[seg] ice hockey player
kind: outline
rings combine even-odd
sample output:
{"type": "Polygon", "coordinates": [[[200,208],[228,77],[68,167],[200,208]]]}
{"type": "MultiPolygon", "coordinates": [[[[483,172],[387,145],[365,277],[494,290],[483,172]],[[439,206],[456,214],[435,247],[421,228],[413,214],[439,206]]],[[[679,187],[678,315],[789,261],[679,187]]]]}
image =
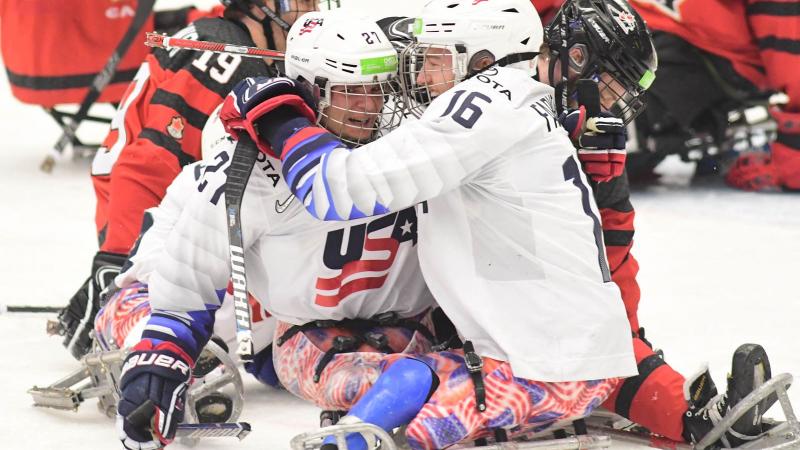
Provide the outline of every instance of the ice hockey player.
{"type": "MultiPolygon", "coordinates": [[[[474,163],[471,159],[473,155],[469,152],[473,147],[466,144],[467,140],[462,141],[457,139],[455,141],[462,144],[458,149],[450,150],[451,154],[441,148],[451,149],[453,144],[449,145],[435,135],[414,128],[414,133],[401,133],[405,130],[411,130],[412,126],[408,125],[401,128],[388,137],[369,145],[363,150],[358,150],[351,153],[336,143],[325,138],[325,134],[310,127],[306,127],[303,118],[291,119],[296,116],[284,109],[273,112],[266,116],[271,120],[264,120],[261,124],[261,129],[267,140],[276,148],[280,148],[283,141],[288,137],[282,156],[284,160],[284,173],[288,175],[287,181],[292,183],[293,192],[297,193],[312,214],[329,219],[356,217],[364,211],[379,210],[388,206],[391,211],[392,206],[386,204],[403,205],[407,202],[413,202],[447,187],[447,181],[436,169],[440,170],[446,158],[464,154],[467,161],[474,163]],[[436,182],[433,187],[422,185],[424,178],[416,173],[420,166],[425,167],[431,160],[436,168],[428,168],[427,179],[431,179],[434,174],[436,182]],[[426,155],[421,144],[416,143],[422,142],[432,142],[441,146],[432,146],[438,150],[434,156],[426,155]],[[315,152],[315,157],[322,155],[308,166],[302,166],[302,162],[312,158],[302,158],[309,151],[315,152]],[[291,177],[291,171],[299,171],[314,174],[292,181],[291,177]],[[392,149],[392,143],[400,147],[400,143],[410,143],[410,148],[403,151],[392,149]],[[274,131],[276,121],[281,118],[286,120],[287,125],[283,127],[277,127],[279,131],[274,131]],[[413,181],[417,183],[412,189],[402,188],[402,183],[413,181]],[[324,160],[328,168],[315,166],[316,162],[324,160]],[[408,172],[409,176],[401,178],[394,175],[408,172]],[[388,159],[395,161],[395,166],[384,163],[388,159]],[[313,144],[315,140],[322,141],[318,148],[313,144]],[[338,168],[342,173],[332,172],[332,167],[338,168]],[[403,134],[396,139],[391,139],[398,134],[403,134]]],[[[450,47],[428,48],[425,54],[428,73],[424,75],[426,84],[432,85],[430,78],[432,70],[439,70],[439,80],[443,78],[444,83],[438,86],[430,86],[428,92],[434,98],[452,86],[453,81],[462,78],[466,71],[464,64],[469,60],[470,52],[469,45],[462,41],[458,40],[450,42],[450,47]],[[456,64],[449,62],[448,52],[459,52],[459,45],[466,55],[460,54],[456,64]],[[459,77],[459,70],[463,71],[459,77]]],[[[729,390],[727,398],[728,404],[733,404],[754,388],[753,382],[756,378],[755,372],[760,376],[768,378],[769,374],[768,360],[760,347],[756,346],[741,347],[734,357],[734,364],[733,373],[742,375],[741,379],[729,383],[729,390]]],[[[459,103],[459,98],[468,93],[467,89],[456,89],[447,107],[443,107],[445,102],[440,102],[439,110],[444,109],[444,113],[438,118],[432,120],[438,132],[446,121],[441,117],[445,117],[455,110],[453,121],[474,132],[474,127],[488,107],[485,103],[493,103],[492,100],[485,100],[478,105],[473,102],[478,96],[474,92],[467,95],[466,99],[460,108],[456,109],[459,103]]],[[[693,436],[703,435],[714,425],[709,417],[709,407],[719,408],[716,412],[716,418],[726,413],[726,401],[718,398],[711,402],[711,390],[704,392],[702,399],[696,398],[697,403],[688,415],[691,419],[694,413],[698,413],[696,420],[691,423],[698,427],[692,430],[693,436]]],[[[488,207],[484,207],[479,215],[468,210],[458,213],[450,205],[458,202],[450,197],[448,201],[438,205],[452,214],[471,222],[470,227],[473,233],[485,230],[492,226],[495,231],[502,225],[493,222],[490,226],[480,219],[488,217],[494,218],[504,217],[500,212],[500,208],[495,207],[491,212],[488,207]]],[[[502,69],[490,69],[474,77],[477,81],[472,85],[489,84],[498,93],[514,98],[511,91],[499,81],[489,77],[496,76],[497,71],[502,69]]],[[[426,31],[436,32],[440,31],[436,27],[446,23],[454,29],[468,29],[467,25],[460,25],[459,21],[451,17],[451,20],[428,20],[424,18],[419,26],[430,27],[417,30],[427,38],[426,31]]],[[[423,215],[421,221],[421,232],[425,233],[421,245],[420,254],[424,271],[426,267],[426,262],[424,250],[431,237],[430,226],[422,226],[427,215],[423,215]]],[[[636,99],[627,95],[633,93],[641,94],[640,82],[648,69],[646,65],[634,80],[634,90],[627,92],[619,92],[617,100],[629,98],[636,99]]],[[[497,258],[501,257],[498,249],[487,250],[476,242],[476,238],[472,238],[472,251],[477,253],[480,249],[484,251],[483,256],[490,255],[497,258]]],[[[710,387],[707,371],[693,380],[710,387]]],[[[426,421],[418,415],[414,422],[419,425],[413,433],[426,433],[420,428],[426,421]]],[[[469,195],[467,190],[462,197],[472,200],[490,195],[486,193],[469,195]]],[[[430,267],[446,267],[451,268],[458,265],[454,262],[450,264],[438,262],[434,264],[429,262],[430,267]]],[[[452,296],[459,289],[442,282],[448,295],[452,296]]],[[[455,177],[469,173],[469,168],[475,166],[467,166],[463,172],[444,173],[448,176],[455,177]]],[[[622,85],[616,77],[615,82],[605,82],[607,88],[617,88],[622,85]]],[[[506,7],[507,12],[519,9],[510,7],[501,2],[492,2],[495,7],[506,7]]],[[[254,101],[255,105],[276,93],[261,93],[262,98],[254,101]]],[[[470,175],[470,179],[486,182],[479,173],[470,175]]],[[[465,256],[456,251],[456,245],[446,248],[463,259],[465,256]]],[[[242,112],[251,110],[253,104],[239,105],[242,112]]],[[[437,410],[437,417],[442,417],[452,411],[446,409],[444,413],[441,408],[437,410]]],[[[435,284],[431,279],[438,279],[438,274],[427,278],[436,293],[435,284]]],[[[443,35],[445,39],[459,39],[459,35],[455,34],[443,35]]],[[[494,261],[492,265],[508,268],[512,266],[494,261]]],[[[404,62],[401,67],[417,67],[418,64],[404,62]]],[[[464,430],[464,434],[459,437],[463,438],[468,435],[468,431],[477,432],[477,429],[464,430]]],[[[418,399],[424,400],[425,389],[421,389],[418,399]]],[[[427,113],[429,119],[435,118],[440,111],[437,110],[435,114],[427,113]]],[[[418,373],[422,379],[426,379],[426,372],[422,370],[418,373]]],[[[568,165],[564,165],[562,174],[566,178],[568,165]]],[[[383,422],[378,422],[388,427],[396,426],[397,423],[391,424],[383,422]]],[[[501,164],[495,164],[492,169],[500,171],[501,164]]],[[[412,99],[426,98],[425,96],[411,95],[412,99]]],[[[454,442],[437,442],[436,445],[447,445],[454,442]]],[[[411,395],[405,396],[401,393],[401,397],[409,399],[415,398],[411,395]]],[[[451,254],[440,250],[437,255],[451,254]]],[[[446,232],[437,238],[445,240],[446,232]]],[[[598,73],[598,79],[603,80],[603,73],[598,73]]],[[[629,11],[626,5],[621,3],[620,7],[625,7],[624,11],[629,11]]],[[[487,297],[495,298],[497,294],[487,294],[487,297]]],[[[476,271],[482,268],[481,264],[476,264],[476,271]]],[[[756,419],[760,419],[760,414],[754,411],[756,419]]],[[[650,44],[645,31],[645,43],[650,44]]],[[[634,103],[627,102],[622,106],[630,106],[634,103]]],[[[474,292],[474,284],[467,283],[474,292]]],[[[626,118],[631,119],[635,114],[629,114],[626,118]]],[[[679,422],[682,414],[674,418],[679,422]]],[[[413,79],[413,76],[407,76],[404,80],[413,79]]],[[[638,386],[634,385],[633,389],[635,394],[638,386]]],[[[687,409],[683,401],[683,412],[687,409]]],[[[459,228],[450,226],[451,231],[459,228]]],[[[491,136],[498,136],[497,130],[491,136]]],[[[585,190],[581,190],[584,195],[588,196],[585,190]]],[[[459,283],[466,278],[460,277],[459,283]]],[[[391,395],[382,391],[382,395],[391,395]]],[[[248,120],[255,120],[251,115],[248,120]]],[[[454,139],[447,139],[449,144],[454,139]]],[[[431,384],[422,382],[423,386],[431,384]]],[[[440,395],[438,390],[434,397],[440,395]]],[[[276,102],[270,104],[274,108],[276,102]]],[[[422,117],[424,123],[427,116],[422,117]]],[[[437,403],[437,407],[441,407],[441,403],[437,403]]],[[[491,146],[497,146],[495,141],[491,146]]],[[[443,302],[446,311],[448,307],[443,302]]],[[[459,321],[453,318],[457,325],[459,321]]],[[[731,434],[737,434],[734,429],[731,434]]],[[[259,113],[264,114],[263,108],[259,113]]],[[[761,432],[759,423],[758,432],[761,432]]],[[[436,433],[431,431],[431,436],[436,433]]],[[[504,135],[500,131],[499,136],[504,135]]],[[[513,254],[519,254],[518,250],[513,254]]],[[[474,276],[470,271],[470,277],[474,276]]],[[[270,89],[266,86],[265,91],[270,89]]],[[[434,421],[428,420],[429,424],[434,421]]],[[[474,421],[469,424],[475,425],[474,421]]],[[[414,428],[413,423],[410,431],[414,428]]],[[[679,433],[678,439],[682,438],[679,433]]],[[[595,231],[596,236],[600,234],[595,231]]],[[[391,396],[394,400],[398,398],[391,396]]]]}
{"type": "Polygon", "coordinates": [[[711,133],[719,142],[728,124],[727,112],[758,97],[766,98],[770,92],[784,92],[788,97],[788,103],[771,107],[770,114],[777,123],[777,140],[772,143],[769,152],[751,151],[740,155],[725,176],[726,183],[736,188],[752,191],[800,190],[800,79],[796,75],[800,60],[800,13],[795,2],[752,0],[719,1],[693,0],[674,1],[634,0],[633,4],[654,32],[653,37],[660,61],[659,77],[648,92],[650,107],[644,116],[646,133],[662,147],[652,164],[663,159],[667,151],[676,151],[674,143],[670,149],[669,140],[682,142],[691,137],[690,130],[701,130],[711,133]]]}
{"type": "MultiPolygon", "coordinates": [[[[276,334],[275,362],[282,384],[290,391],[329,409],[348,409],[379,375],[383,352],[428,351],[432,339],[425,320],[419,321],[434,301],[423,280],[416,255],[417,215],[413,207],[347,224],[318,221],[306,214],[281,178],[280,161],[264,153],[251,175],[242,208],[249,289],[269,313],[282,321],[276,334]]],[[[122,295],[141,295],[129,274],[147,272],[147,294],[153,314],[142,326],[141,341],[134,347],[122,377],[118,424],[122,442],[128,449],[168,443],[176,424],[181,420],[183,393],[191,377],[188,370],[211,333],[219,305],[218,295],[228,285],[229,270],[225,206],[221,198],[234,142],[222,140],[215,156],[183,172],[175,181],[158,211],[165,218],[144,234],[139,249],[149,246],[148,239],[162,240],[160,252],[134,250],[129,265],[117,279],[123,287],[122,295]],[[131,423],[125,417],[150,398],[156,409],[157,439],[144,428],[131,423]],[[141,363],[159,360],[177,361],[168,368],[141,363]],[[166,217],[172,211],[181,211],[175,218],[166,217]]],[[[317,83],[322,95],[319,110],[319,122],[337,138],[355,145],[369,141],[395,125],[400,116],[400,101],[392,101],[396,86],[397,55],[389,41],[373,21],[333,12],[307,14],[291,30],[287,47],[287,73],[317,83]]],[[[308,110],[309,118],[318,113],[308,110]]]]}
{"type": "MultiPolygon", "coordinates": [[[[167,187],[185,165],[200,159],[200,135],[207,118],[237,82],[249,76],[276,75],[280,68],[265,60],[243,58],[237,55],[158,49],[149,55],[129,87],[112,122],[110,130],[92,164],[91,173],[97,199],[96,219],[99,247],[92,264],[91,274],[59,315],[57,328],[51,331],[64,336],[63,344],[74,357],[79,358],[91,349],[90,329],[99,307],[99,294],[117,274],[139,233],[144,210],[157,205],[163,197],[167,187]]],[[[232,44],[283,49],[286,31],[298,15],[314,9],[317,3],[312,0],[221,0],[226,7],[224,17],[203,19],[196,21],[175,35],[183,38],[227,42],[232,44]],[[276,12],[280,13],[277,20],[270,18],[276,12]]]]}
{"type": "MultiPolygon", "coordinates": [[[[761,347],[743,346],[735,352],[726,398],[709,395],[686,397],[687,392],[698,392],[690,387],[712,383],[708,370],[699,371],[687,380],[654,352],[650,343],[644,339],[644,329],[639,326],[637,315],[640,292],[636,277],[639,265],[631,253],[634,216],[627,176],[623,171],[624,155],[610,154],[605,163],[596,161],[597,150],[589,150],[587,155],[595,160],[584,160],[583,169],[598,183],[592,183],[602,222],[605,245],[613,280],[620,288],[634,337],[634,349],[639,371],[637,376],[628,378],[612,393],[604,407],[645,426],[653,432],[677,441],[697,442],[713,426],[705,412],[715,410],[722,411],[722,415],[746,393],[752,391],[753,370],[769,378],[769,362],[761,347]]],[[[632,113],[624,116],[627,123],[644,109],[650,72],[655,72],[655,57],[641,17],[625,2],[605,2],[594,0],[569,0],[563,4],[548,27],[539,61],[539,80],[549,84],[568,83],[581,78],[607,79],[613,74],[614,83],[601,83],[607,92],[622,85],[631,95],[624,103],[632,113]],[[597,28],[613,39],[611,45],[598,34],[597,28]],[[566,81],[560,75],[566,72],[570,74],[566,81]]],[[[737,434],[754,436],[760,433],[760,421],[740,421],[733,429],[737,434]]],[[[601,144],[610,142],[607,135],[594,136],[585,134],[576,143],[581,157],[587,144],[596,147],[590,140],[605,139],[601,144]]],[[[577,114],[572,112],[564,123],[568,129],[580,128],[579,121],[571,120],[577,114]]],[[[610,110],[618,112],[627,109],[616,103],[610,110]]],[[[537,7],[549,5],[547,1],[535,3],[537,7]]],[[[768,405],[764,402],[761,406],[761,413],[768,405]]],[[[741,443],[732,437],[732,444],[741,443]]],[[[619,96],[600,95],[606,98],[619,96]]]]}
{"type": "MultiPolygon", "coordinates": [[[[435,298],[466,340],[463,354],[456,351],[397,361],[381,376],[384,384],[369,391],[392,403],[392,414],[373,409],[381,426],[390,428],[415,418],[407,436],[417,447],[440,447],[483,436],[496,425],[545,428],[557,419],[578,418],[591,412],[624,377],[636,374],[627,321],[617,286],[610,282],[597,213],[568,135],[558,123],[553,104],[553,89],[532,79],[543,34],[535,11],[528,0],[431,1],[417,25],[417,37],[440,36],[436,41],[416,44],[406,51],[418,57],[426,73],[404,75],[404,79],[422,81],[434,70],[451,82],[430,89],[435,98],[418,121],[406,123],[380,139],[353,150],[294,110],[303,89],[280,78],[249,87],[240,84],[234,91],[238,109],[226,101],[220,116],[235,133],[258,126],[262,148],[281,149],[284,179],[309,212],[319,219],[346,220],[405,208],[427,201],[417,208],[421,237],[417,246],[422,272],[435,298]],[[474,396],[471,377],[482,379],[474,396]],[[436,406],[422,409],[432,393],[436,406]],[[542,401],[533,402],[529,392],[540,392],[542,401]],[[441,433],[442,427],[459,430],[455,433],[441,433]],[[384,390],[388,379],[395,389],[384,390]],[[451,54],[458,64],[454,72],[451,54]]],[[[358,416],[358,405],[371,400],[365,397],[350,412],[358,416]]],[[[402,68],[415,68],[418,64],[402,62],[402,68]]]]}

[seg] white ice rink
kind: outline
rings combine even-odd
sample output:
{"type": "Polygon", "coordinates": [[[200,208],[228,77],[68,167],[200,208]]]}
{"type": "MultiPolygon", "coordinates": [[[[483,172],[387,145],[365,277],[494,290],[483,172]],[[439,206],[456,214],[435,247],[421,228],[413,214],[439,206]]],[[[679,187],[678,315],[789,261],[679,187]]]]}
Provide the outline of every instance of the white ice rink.
{"type": "MultiPolygon", "coordinates": [[[[687,376],[707,361],[717,384],[723,388],[733,350],[743,342],[761,343],[769,354],[774,373],[785,372],[800,375],[800,194],[753,194],[732,191],[721,185],[689,186],[690,167],[671,160],[662,170],[667,175],[659,186],[635,191],[632,200],[637,212],[634,253],[641,265],[639,280],[642,290],[640,321],[647,329],[647,337],[665,352],[668,363],[687,376]]],[[[0,267],[1,305],[64,305],[87,276],[96,247],[93,219],[94,199],[87,162],[62,161],[49,176],[38,170],[39,163],[61,132],[39,107],[21,105],[11,97],[4,73],[0,78],[0,267]]],[[[76,413],[33,408],[26,390],[35,384],[48,385],[78,366],[62,347],[60,338],[45,336],[46,315],[0,314],[0,449],[92,449],[119,448],[112,421],[99,413],[91,399],[76,413]]],[[[317,427],[318,411],[285,393],[271,390],[247,380],[248,399],[242,418],[253,425],[254,432],[239,445],[231,441],[206,441],[201,448],[286,449],[292,435],[317,427]]],[[[795,404],[800,406],[800,386],[789,392],[795,404]]]]}

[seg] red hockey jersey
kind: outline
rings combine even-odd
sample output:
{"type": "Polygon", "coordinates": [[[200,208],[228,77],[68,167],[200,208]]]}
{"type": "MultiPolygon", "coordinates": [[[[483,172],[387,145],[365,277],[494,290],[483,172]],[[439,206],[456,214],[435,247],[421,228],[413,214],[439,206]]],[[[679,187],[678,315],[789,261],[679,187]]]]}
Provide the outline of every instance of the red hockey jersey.
{"type": "Polygon", "coordinates": [[[793,0],[764,1],[760,0],[631,0],[632,4],[639,12],[652,30],[662,31],[677,35],[693,45],[705,51],[729,59],[736,71],[760,88],[783,91],[789,96],[791,102],[787,110],[800,111],[800,79],[796,75],[800,65],[800,4],[793,0]]]}
{"type": "MultiPolygon", "coordinates": [[[[127,89],[107,136],[92,163],[92,178],[97,198],[96,225],[102,251],[127,254],[139,233],[144,210],[159,204],[168,186],[184,166],[200,158],[202,129],[208,117],[237,82],[248,76],[272,75],[271,70],[262,59],[243,58],[238,55],[221,55],[183,50],[156,50],[144,63],[127,89]]],[[[175,35],[183,38],[223,42],[248,46],[254,45],[247,30],[237,22],[216,18],[198,20],[175,35]]]]}

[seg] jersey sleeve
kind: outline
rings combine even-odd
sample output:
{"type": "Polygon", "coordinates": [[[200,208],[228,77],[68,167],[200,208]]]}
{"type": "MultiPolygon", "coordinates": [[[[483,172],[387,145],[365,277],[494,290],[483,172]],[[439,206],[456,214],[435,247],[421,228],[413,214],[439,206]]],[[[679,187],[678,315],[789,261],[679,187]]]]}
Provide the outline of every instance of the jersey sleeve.
{"type": "MultiPolygon", "coordinates": [[[[98,196],[98,216],[97,221],[102,251],[127,254],[141,227],[143,211],[158,204],[165,194],[167,187],[184,166],[200,158],[202,129],[211,113],[221,102],[236,82],[245,77],[265,73],[267,69],[263,61],[243,58],[238,55],[220,55],[198,52],[158,50],[148,57],[145,70],[137,76],[134,101],[122,103],[117,114],[124,118],[122,123],[112,124],[112,131],[93,162],[93,175],[98,196]]],[[[191,39],[208,39],[242,43],[249,40],[237,26],[221,19],[206,19],[184,29],[177,35],[191,39]]]]}
{"type": "Polygon", "coordinates": [[[789,98],[788,104],[772,110],[772,115],[778,126],[778,136],[772,147],[772,155],[781,183],[793,189],[800,189],[800,122],[800,79],[797,75],[797,67],[800,67],[800,10],[795,2],[782,2],[758,0],[749,0],[746,11],[749,24],[760,52],[769,87],[774,90],[784,92],[789,98]]]}
{"type": "Polygon", "coordinates": [[[303,128],[285,141],[282,154],[284,178],[292,191],[312,215],[321,220],[348,220],[400,210],[449,191],[465,183],[484,165],[522,140],[552,127],[548,114],[531,114],[532,106],[549,103],[544,85],[511,75],[496,80],[489,76],[475,77],[460,84],[435,100],[419,120],[407,122],[384,137],[353,150],[322,128],[314,127],[303,128]]]}
{"type": "Polygon", "coordinates": [[[201,162],[196,162],[183,168],[182,172],[178,176],[170,185],[165,196],[158,207],[150,208],[145,211],[140,232],[127,260],[120,273],[115,279],[115,285],[120,286],[127,286],[135,282],[148,283],[150,274],[159,260],[166,239],[178,220],[186,204],[196,190],[197,186],[197,180],[204,167],[201,162]]]}
{"type": "MultiPolygon", "coordinates": [[[[156,229],[163,237],[163,249],[158,255],[150,256],[152,268],[147,276],[152,314],[143,332],[143,338],[175,342],[193,356],[199,354],[213,331],[215,313],[221,305],[229,279],[230,269],[224,188],[233,147],[232,141],[224,140],[215,148],[219,151],[214,158],[202,161],[183,173],[175,182],[181,182],[180,190],[185,196],[182,209],[169,232],[156,229]]],[[[249,258],[249,249],[258,242],[268,222],[263,205],[259,204],[260,194],[272,184],[255,168],[248,184],[242,211],[242,218],[246,258],[249,258]]],[[[158,208],[172,209],[167,203],[158,208]]],[[[171,200],[169,194],[164,202],[171,200]]]]}

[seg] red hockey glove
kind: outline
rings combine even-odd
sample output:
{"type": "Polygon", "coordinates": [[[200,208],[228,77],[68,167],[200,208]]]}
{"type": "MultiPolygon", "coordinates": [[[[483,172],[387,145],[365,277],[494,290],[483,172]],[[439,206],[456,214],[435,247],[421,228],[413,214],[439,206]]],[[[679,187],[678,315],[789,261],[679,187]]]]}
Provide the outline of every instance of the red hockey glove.
{"type": "MultiPolygon", "coordinates": [[[[256,77],[243,80],[237,84],[226,98],[219,115],[228,133],[238,139],[239,133],[246,132],[256,143],[260,151],[277,157],[267,142],[261,135],[263,130],[259,130],[257,124],[271,124],[266,116],[271,112],[282,107],[288,107],[297,112],[297,116],[305,117],[312,122],[316,122],[316,114],[317,102],[316,95],[303,83],[284,77],[269,78],[265,77],[256,77]]],[[[281,125],[276,122],[275,126],[281,125]]]]}
{"type": "Polygon", "coordinates": [[[785,111],[774,106],[769,112],[778,124],[778,135],[776,141],[772,143],[769,153],[759,152],[749,152],[740,156],[725,177],[727,183],[732,186],[743,190],[758,191],[800,190],[800,113],[785,111]]]}
{"type": "Polygon", "coordinates": [[[626,128],[622,120],[606,112],[600,112],[596,117],[587,117],[586,108],[582,106],[580,108],[561,114],[560,121],[569,134],[571,139],[578,150],[578,156],[587,175],[597,182],[606,182],[623,174],[626,157],[625,146],[627,138],[626,128]]]}
{"type": "Polygon", "coordinates": [[[750,152],[739,156],[739,157],[726,175],[725,180],[730,186],[747,191],[775,191],[779,190],[777,179],[770,155],[765,152],[750,152]]]}

